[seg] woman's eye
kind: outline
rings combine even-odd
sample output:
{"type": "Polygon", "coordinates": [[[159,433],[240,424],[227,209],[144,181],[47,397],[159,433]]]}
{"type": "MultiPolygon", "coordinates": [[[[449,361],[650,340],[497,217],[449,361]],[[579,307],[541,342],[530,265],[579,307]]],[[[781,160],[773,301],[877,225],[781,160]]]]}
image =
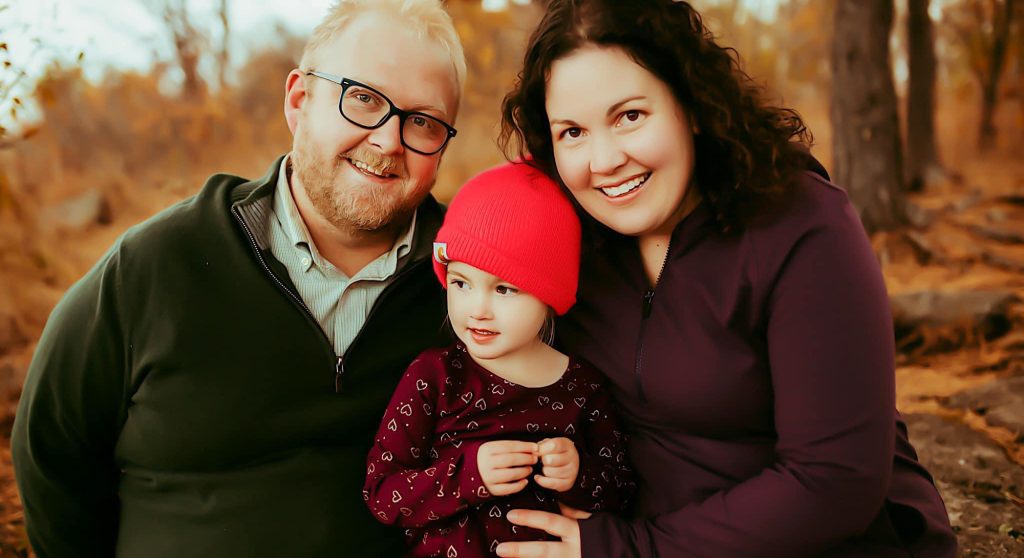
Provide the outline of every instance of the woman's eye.
{"type": "Polygon", "coordinates": [[[582,134],[582,129],[574,127],[573,128],[569,128],[563,131],[560,135],[562,137],[568,137],[574,139],[579,138],[582,134]]]}
{"type": "Polygon", "coordinates": [[[638,110],[630,110],[623,112],[620,118],[620,123],[635,123],[641,121],[644,115],[638,110]]]}

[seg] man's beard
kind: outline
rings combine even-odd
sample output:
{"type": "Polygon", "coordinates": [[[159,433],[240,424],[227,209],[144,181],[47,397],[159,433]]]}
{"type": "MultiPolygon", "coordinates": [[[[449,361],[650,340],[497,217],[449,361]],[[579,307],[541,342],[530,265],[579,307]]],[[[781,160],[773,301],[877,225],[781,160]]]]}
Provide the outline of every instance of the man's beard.
{"type": "Polygon", "coordinates": [[[419,199],[402,199],[408,178],[395,179],[396,184],[385,187],[368,180],[364,183],[343,180],[340,175],[345,172],[346,158],[351,158],[401,176],[406,175],[401,161],[358,147],[342,155],[331,158],[320,157],[312,148],[312,142],[300,137],[291,159],[293,171],[300,181],[311,203],[320,216],[340,231],[371,233],[381,232],[393,225],[404,225],[419,203],[419,199]]]}

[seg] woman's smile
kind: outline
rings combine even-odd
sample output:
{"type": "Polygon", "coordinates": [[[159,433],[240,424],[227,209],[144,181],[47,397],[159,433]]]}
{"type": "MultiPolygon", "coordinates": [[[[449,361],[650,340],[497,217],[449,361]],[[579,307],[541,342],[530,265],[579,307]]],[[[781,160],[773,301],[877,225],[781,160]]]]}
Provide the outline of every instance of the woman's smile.
{"type": "Polygon", "coordinates": [[[652,174],[648,172],[644,174],[635,176],[627,180],[614,185],[602,186],[596,188],[609,199],[621,199],[625,198],[631,194],[640,191],[652,174]]]}

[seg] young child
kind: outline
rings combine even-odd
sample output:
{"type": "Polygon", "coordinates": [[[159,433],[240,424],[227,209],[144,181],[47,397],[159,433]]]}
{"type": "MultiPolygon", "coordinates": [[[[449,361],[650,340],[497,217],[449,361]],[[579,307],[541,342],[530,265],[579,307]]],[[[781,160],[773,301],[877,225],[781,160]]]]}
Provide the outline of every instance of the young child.
{"type": "Polygon", "coordinates": [[[624,451],[626,440],[614,417],[610,398],[599,372],[585,362],[563,354],[549,345],[555,314],[563,314],[575,303],[580,251],[580,224],[571,204],[553,181],[526,164],[510,163],[485,171],[465,184],[450,205],[434,246],[434,270],[447,290],[449,321],[460,342],[451,348],[427,350],[411,364],[390,401],[369,457],[364,497],[373,514],[384,523],[404,527],[412,556],[474,557],[492,555],[499,542],[550,539],[545,533],[510,524],[505,517],[509,509],[528,508],[559,512],[559,503],[589,511],[622,508],[636,488],[624,451]]]}

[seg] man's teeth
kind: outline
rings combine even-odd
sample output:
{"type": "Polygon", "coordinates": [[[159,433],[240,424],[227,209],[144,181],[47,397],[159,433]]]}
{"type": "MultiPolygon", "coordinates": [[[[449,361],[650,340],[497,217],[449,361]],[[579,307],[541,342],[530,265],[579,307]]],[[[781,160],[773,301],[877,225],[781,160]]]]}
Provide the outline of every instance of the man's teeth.
{"type": "Polygon", "coordinates": [[[601,188],[600,189],[607,197],[618,197],[628,193],[637,188],[644,183],[649,176],[649,174],[645,174],[645,175],[637,177],[622,184],[617,186],[601,188]]]}
{"type": "Polygon", "coordinates": [[[381,177],[386,177],[388,176],[383,170],[372,167],[363,162],[349,159],[350,161],[356,168],[373,175],[381,177]]]}

